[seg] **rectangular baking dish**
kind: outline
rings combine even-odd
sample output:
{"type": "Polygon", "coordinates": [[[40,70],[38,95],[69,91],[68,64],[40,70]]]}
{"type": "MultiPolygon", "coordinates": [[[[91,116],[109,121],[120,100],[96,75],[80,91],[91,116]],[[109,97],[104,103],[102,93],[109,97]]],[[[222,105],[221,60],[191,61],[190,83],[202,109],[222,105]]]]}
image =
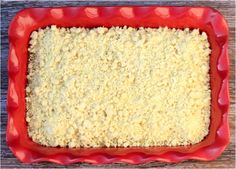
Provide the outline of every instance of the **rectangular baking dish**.
{"type": "Polygon", "coordinates": [[[124,162],[136,164],[154,161],[171,162],[178,162],[189,159],[194,159],[206,161],[215,159],[220,155],[229,143],[229,128],[228,124],[229,94],[228,80],[229,74],[228,43],[228,29],[226,21],[220,13],[212,8],[204,7],[181,7],[147,6],[124,6],[108,7],[84,6],[82,7],[37,8],[31,8],[25,9],[17,13],[13,19],[9,27],[9,45],[8,74],[9,78],[8,85],[7,108],[8,112],[8,122],[6,138],[10,149],[13,153],[20,161],[28,163],[44,161],[48,161],[63,164],[69,164],[77,162],[85,162],[99,164],[118,162],[124,162]],[[50,25],[56,25],[60,27],[84,27],[89,28],[101,26],[107,27],[118,26],[145,27],[157,28],[166,26],[170,28],[197,28],[207,33],[212,51],[210,58],[210,72],[211,100],[211,121],[208,136],[201,142],[197,144],[189,146],[167,147],[151,147],[145,148],[141,147],[121,148],[78,148],[74,149],[45,147],[34,142],[29,138],[27,133],[25,94],[27,68],[28,44],[31,32],[50,25]]]}

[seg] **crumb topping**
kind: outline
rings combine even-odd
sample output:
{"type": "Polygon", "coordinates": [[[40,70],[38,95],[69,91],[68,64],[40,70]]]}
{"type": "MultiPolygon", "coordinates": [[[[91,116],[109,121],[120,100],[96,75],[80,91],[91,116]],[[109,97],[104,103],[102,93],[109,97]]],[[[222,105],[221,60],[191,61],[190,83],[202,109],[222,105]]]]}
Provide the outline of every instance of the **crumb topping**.
{"type": "Polygon", "coordinates": [[[100,27],[91,29],[79,28],[59,28],[53,26],[35,31],[31,34],[28,69],[26,93],[28,132],[29,136],[36,142],[46,146],[77,147],[109,147],[146,146],[169,146],[186,145],[198,143],[207,135],[210,119],[209,56],[211,52],[206,33],[200,33],[199,30],[158,28],[159,29],[146,28],[116,27],[108,28],[100,27]]]}

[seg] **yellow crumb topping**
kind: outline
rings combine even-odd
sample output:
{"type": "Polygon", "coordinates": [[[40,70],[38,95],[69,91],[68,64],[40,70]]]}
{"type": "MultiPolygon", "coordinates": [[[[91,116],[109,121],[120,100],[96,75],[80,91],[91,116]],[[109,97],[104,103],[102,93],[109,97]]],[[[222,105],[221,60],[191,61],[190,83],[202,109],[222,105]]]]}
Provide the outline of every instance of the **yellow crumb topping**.
{"type": "Polygon", "coordinates": [[[211,52],[206,33],[200,33],[199,30],[158,28],[158,29],[147,28],[113,27],[109,29],[101,27],[91,29],[79,28],[59,28],[53,26],[35,31],[31,34],[29,52],[29,57],[26,93],[28,132],[33,141],[46,146],[93,147],[116,147],[139,146],[171,146],[195,144],[201,141],[208,133],[210,118],[209,56],[211,52]]]}

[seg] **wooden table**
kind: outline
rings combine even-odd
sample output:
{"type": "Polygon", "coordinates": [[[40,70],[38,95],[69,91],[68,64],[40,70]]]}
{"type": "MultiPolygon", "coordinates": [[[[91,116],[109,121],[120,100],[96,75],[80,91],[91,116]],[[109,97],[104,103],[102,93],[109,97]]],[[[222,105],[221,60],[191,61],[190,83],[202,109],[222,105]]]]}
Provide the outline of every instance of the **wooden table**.
{"type": "Polygon", "coordinates": [[[136,168],[138,167],[143,168],[150,167],[179,168],[226,168],[235,168],[235,4],[234,0],[230,0],[226,1],[225,0],[217,1],[186,1],[188,0],[180,1],[144,1],[146,2],[129,0],[127,1],[115,1],[111,2],[107,1],[82,1],[78,2],[74,1],[60,1],[62,2],[55,1],[51,2],[47,1],[41,2],[34,1],[12,2],[8,2],[6,1],[2,2],[1,13],[2,17],[1,30],[1,100],[1,167],[4,168],[74,168],[78,167],[85,168],[120,168],[136,168]],[[71,6],[94,5],[132,5],[162,5],[185,6],[209,6],[214,8],[220,11],[225,17],[229,25],[230,31],[229,37],[229,41],[230,71],[230,93],[231,101],[229,117],[230,129],[231,133],[230,144],[220,157],[216,160],[209,162],[202,162],[193,160],[187,161],[177,164],[172,164],[156,162],[138,165],[130,165],[121,163],[105,165],[93,165],[84,163],[80,163],[64,166],[51,163],[46,163],[24,164],[19,162],[13,155],[7,146],[5,138],[7,121],[6,103],[7,85],[8,85],[7,68],[8,43],[7,34],[9,23],[14,15],[20,10],[24,8],[31,7],[61,6],[71,6]]]}

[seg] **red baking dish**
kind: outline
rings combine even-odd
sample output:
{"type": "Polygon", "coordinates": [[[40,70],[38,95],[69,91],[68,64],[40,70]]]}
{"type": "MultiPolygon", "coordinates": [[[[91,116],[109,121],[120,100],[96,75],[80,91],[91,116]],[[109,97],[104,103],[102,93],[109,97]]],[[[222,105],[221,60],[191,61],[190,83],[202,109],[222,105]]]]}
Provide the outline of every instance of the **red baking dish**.
{"type": "Polygon", "coordinates": [[[9,29],[9,44],[8,73],[9,77],[7,102],[8,118],[8,122],[6,139],[10,149],[20,161],[28,163],[44,161],[48,161],[63,164],[68,164],[78,162],[85,162],[99,164],[118,162],[125,162],[135,164],[154,161],[171,162],[178,162],[189,159],[194,159],[206,161],[215,159],[220,155],[229,143],[229,129],[228,122],[229,100],[229,88],[228,84],[229,70],[228,47],[228,29],[226,21],[220,13],[212,8],[204,7],[182,7],[136,6],[97,7],[87,6],[89,7],[71,7],[49,8],[31,8],[23,10],[16,14],[11,23],[9,29]],[[208,136],[201,142],[197,144],[189,146],[169,147],[154,147],[144,148],[140,147],[122,148],[77,148],[77,149],[45,147],[34,142],[27,136],[27,124],[25,118],[26,113],[25,98],[25,92],[27,68],[28,44],[31,32],[50,25],[56,25],[60,27],[88,27],[88,28],[101,26],[108,27],[116,26],[147,27],[153,28],[166,26],[170,28],[198,28],[202,31],[205,31],[208,35],[212,51],[210,58],[210,75],[211,97],[211,122],[208,136]]]}

